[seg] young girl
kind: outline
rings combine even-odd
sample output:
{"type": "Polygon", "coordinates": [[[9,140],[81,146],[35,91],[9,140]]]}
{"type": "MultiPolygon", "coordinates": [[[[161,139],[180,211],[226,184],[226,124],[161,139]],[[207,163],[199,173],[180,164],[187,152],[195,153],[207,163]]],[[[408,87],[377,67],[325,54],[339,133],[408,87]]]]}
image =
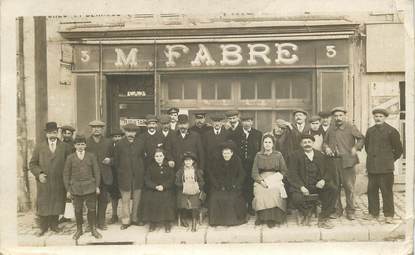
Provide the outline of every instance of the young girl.
{"type": "Polygon", "coordinates": [[[143,198],[143,221],[149,222],[149,230],[150,232],[154,231],[158,223],[164,223],[165,230],[168,234],[171,229],[171,223],[175,218],[175,211],[174,186],[175,177],[174,170],[169,166],[165,160],[165,154],[163,150],[159,148],[157,148],[154,155],[154,159],[148,167],[144,177],[145,187],[143,198]]]}
{"type": "Polygon", "coordinates": [[[197,159],[195,154],[191,152],[185,152],[183,156],[183,162],[181,167],[176,174],[176,184],[178,187],[177,201],[178,209],[180,209],[181,222],[183,227],[188,227],[188,224],[185,219],[185,212],[191,209],[192,219],[192,226],[191,231],[194,232],[196,231],[197,220],[200,207],[201,209],[201,199],[202,197],[201,190],[203,190],[204,181],[203,176],[203,171],[197,168],[197,159]]]}

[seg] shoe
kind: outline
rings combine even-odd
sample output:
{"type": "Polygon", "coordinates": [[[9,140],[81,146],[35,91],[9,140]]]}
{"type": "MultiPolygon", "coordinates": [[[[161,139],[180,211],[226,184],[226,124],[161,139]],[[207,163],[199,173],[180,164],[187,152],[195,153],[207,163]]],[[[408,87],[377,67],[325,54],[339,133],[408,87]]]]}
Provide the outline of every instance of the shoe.
{"type": "Polygon", "coordinates": [[[262,224],[261,220],[257,219],[255,221],[255,225],[258,226],[262,224]]]}
{"type": "Polygon", "coordinates": [[[188,222],[184,219],[182,217],[181,222],[181,226],[185,227],[185,228],[189,227],[189,226],[188,222]]]}
{"type": "Polygon", "coordinates": [[[267,226],[270,228],[272,228],[276,226],[276,223],[274,222],[269,221],[268,223],[267,221],[267,226]]]}
{"type": "Polygon", "coordinates": [[[375,216],[371,214],[367,214],[363,216],[362,219],[369,221],[378,220],[378,216],[375,216]]]}
{"type": "Polygon", "coordinates": [[[346,216],[347,219],[353,221],[351,220],[355,220],[355,215],[351,213],[348,213],[346,216]]]}
{"type": "Polygon", "coordinates": [[[106,224],[102,224],[104,225],[98,225],[97,228],[104,231],[105,230],[109,229],[108,228],[106,224]]]}
{"type": "Polygon", "coordinates": [[[150,224],[149,228],[149,232],[152,232],[156,230],[156,225],[154,224],[150,224]]]}
{"type": "Polygon", "coordinates": [[[388,224],[394,224],[393,219],[393,217],[385,217],[385,223],[388,224]]]}
{"type": "Polygon", "coordinates": [[[59,233],[63,230],[59,228],[60,227],[55,226],[50,228],[52,232],[57,233],[59,233]]]}
{"type": "Polygon", "coordinates": [[[74,241],[75,240],[78,240],[83,234],[83,233],[82,229],[78,229],[73,236],[74,241]]]}
{"type": "Polygon", "coordinates": [[[192,219],[192,226],[191,230],[192,232],[196,232],[197,231],[197,227],[195,226],[197,226],[196,219],[192,219]]]}
{"type": "Polygon", "coordinates": [[[91,232],[91,226],[89,224],[86,226],[85,233],[91,232]]]}
{"type": "Polygon", "coordinates": [[[130,225],[131,224],[122,224],[120,228],[122,230],[123,230],[127,229],[130,225]]]}
{"type": "Polygon", "coordinates": [[[91,235],[95,237],[97,239],[101,239],[102,237],[102,235],[97,231],[95,227],[91,228],[91,235]]]}
{"type": "Polygon", "coordinates": [[[71,219],[63,217],[59,219],[58,223],[61,224],[59,223],[71,222],[71,219]]]}
{"type": "Polygon", "coordinates": [[[40,237],[44,235],[47,231],[46,229],[40,229],[38,232],[37,231],[35,235],[38,237],[40,237]]]}
{"type": "Polygon", "coordinates": [[[335,213],[333,213],[329,215],[329,218],[332,219],[337,219],[338,217],[339,216],[335,213]]]}
{"type": "Polygon", "coordinates": [[[117,215],[113,215],[110,222],[112,224],[114,224],[118,222],[118,216],[117,215]]]}
{"type": "Polygon", "coordinates": [[[165,231],[166,233],[170,233],[171,231],[171,225],[170,224],[166,224],[165,227],[165,231]]]}
{"type": "Polygon", "coordinates": [[[322,220],[318,222],[318,226],[319,228],[330,229],[334,228],[334,226],[327,220],[322,220]]]}

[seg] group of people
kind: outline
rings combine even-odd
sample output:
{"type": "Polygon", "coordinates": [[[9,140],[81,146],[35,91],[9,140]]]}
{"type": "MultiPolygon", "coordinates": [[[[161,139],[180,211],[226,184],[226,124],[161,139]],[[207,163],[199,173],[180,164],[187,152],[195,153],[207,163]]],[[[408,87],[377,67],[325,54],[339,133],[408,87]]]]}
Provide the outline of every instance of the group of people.
{"type": "Polygon", "coordinates": [[[35,148],[29,167],[37,180],[37,212],[41,236],[49,229],[59,233],[58,223],[68,219],[58,217],[64,213],[66,199],[71,199],[74,207],[77,230],[73,237],[76,241],[83,233],[83,208],[87,206],[88,231],[97,238],[103,237],[98,231],[107,229],[105,216],[108,204],[111,200],[112,212],[111,224],[118,222],[117,203],[121,199],[121,230],[126,229],[130,226],[149,224],[149,230],[154,231],[160,223],[169,232],[174,221],[178,219],[181,225],[188,227],[191,218],[191,230],[196,232],[201,207],[207,207],[209,226],[232,226],[246,223],[250,215],[256,215],[255,225],[266,224],[271,228],[284,222],[287,214],[294,210],[298,211],[303,223],[308,224],[311,216],[317,205],[321,205],[318,224],[321,228],[333,228],[329,220],[344,215],[340,194],[343,186],[346,196],[345,216],[350,220],[355,220],[354,189],[356,177],[357,152],[365,147],[367,158],[369,215],[365,218],[370,219],[379,217],[379,188],[383,198],[383,210],[387,224],[393,222],[394,210],[393,193],[394,163],[402,154],[402,145],[398,131],[385,122],[388,112],[384,109],[372,110],[375,125],[369,128],[365,136],[352,124],[346,120],[346,109],[337,107],[328,112],[321,112],[315,116],[309,116],[305,110],[294,110],[292,123],[279,119],[272,131],[263,133],[254,128],[254,116],[229,110],[225,116],[219,113],[210,115],[211,124],[206,124],[206,112],[195,112],[195,124],[190,128],[188,115],[179,113],[179,108],[170,108],[167,115],[146,117],[146,129],[131,123],[124,125],[121,130],[113,130],[108,138],[104,137],[104,122],[96,120],[90,122],[91,134],[88,138],[78,134],[73,138],[75,128],[68,126],[61,127],[62,141],[58,137],[58,124],[50,121],[46,125],[46,142],[40,142],[35,148]]]}

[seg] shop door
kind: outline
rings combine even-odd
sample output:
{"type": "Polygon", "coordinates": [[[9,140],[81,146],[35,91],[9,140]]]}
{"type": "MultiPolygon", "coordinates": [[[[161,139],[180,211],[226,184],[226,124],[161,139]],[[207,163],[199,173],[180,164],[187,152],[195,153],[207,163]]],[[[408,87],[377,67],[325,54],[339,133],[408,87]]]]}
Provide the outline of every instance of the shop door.
{"type": "Polygon", "coordinates": [[[116,128],[119,128],[128,123],[134,123],[139,126],[143,127],[145,125],[144,121],[147,114],[155,114],[154,91],[154,80],[152,75],[126,75],[120,76],[107,76],[108,86],[108,96],[109,94],[108,103],[109,124],[110,131],[116,128]]]}

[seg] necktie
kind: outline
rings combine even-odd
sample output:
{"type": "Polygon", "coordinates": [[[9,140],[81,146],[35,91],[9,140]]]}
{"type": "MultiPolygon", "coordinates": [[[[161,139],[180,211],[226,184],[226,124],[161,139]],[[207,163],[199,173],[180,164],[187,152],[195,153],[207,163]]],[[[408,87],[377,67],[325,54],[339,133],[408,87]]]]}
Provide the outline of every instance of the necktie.
{"type": "Polygon", "coordinates": [[[55,142],[51,142],[50,147],[51,152],[54,153],[56,149],[56,143],[55,142]]]}

